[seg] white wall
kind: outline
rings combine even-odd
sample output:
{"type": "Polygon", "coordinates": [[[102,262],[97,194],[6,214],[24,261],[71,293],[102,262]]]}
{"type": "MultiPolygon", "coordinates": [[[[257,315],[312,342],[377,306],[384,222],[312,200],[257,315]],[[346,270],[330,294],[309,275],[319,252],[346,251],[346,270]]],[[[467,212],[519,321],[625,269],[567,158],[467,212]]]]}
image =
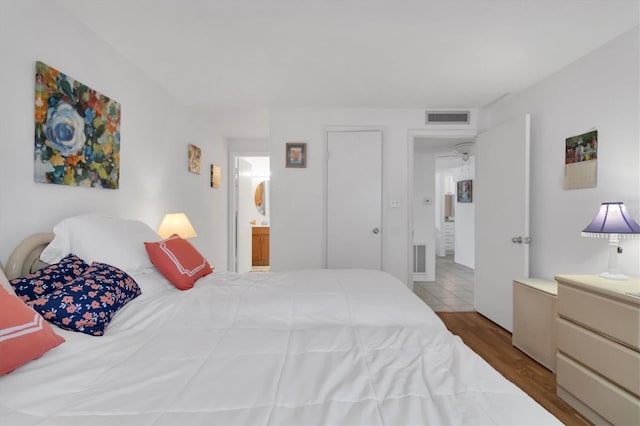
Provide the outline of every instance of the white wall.
{"type": "Polygon", "coordinates": [[[132,219],[140,219],[156,229],[165,213],[179,211],[186,212],[200,236],[191,240],[217,269],[226,269],[227,259],[227,189],[224,180],[222,189],[214,190],[209,186],[209,169],[211,162],[227,168],[226,145],[213,128],[196,121],[186,109],[154,83],[140,70],[127,61],[86,27],[53,2],[23,0],[18,2],[0,1],[0,56],[2,60],[2,76],[0,83],[3,100],[0,104],[0,145],[2,149],[0,160],[0,192],[3,201],[0,205],[0,261],[5,262],[12,249],[21,239],[34,232],[50,231],[53,225],[66,216],[97,211],[132,219]],[[122,103],[120,190],[105,190],[34,183],[34,78],[36,60],[40,60],[122,103]],[[190,142],[202,148],[202,174],[198,175],[187,172],[187,146],[190,142]]]}
{"type": "Polygon", "coordinates": [[[271,268],[275,271],[309,268],[321,268],[325,267],[326,251],[325,201],[326,197],[326,142],[324,133],[326,126],[374,126],[383,129],[383,218],[382,233],[383,269],[404,281],[408,281],[409,268],[408,257],[409,247],[407,223],[408,207],[407,189],[408,183],[407,130],[424,122],[424,112],[419,110],[354,110],[332,109],[280,109],[271,112],[270,138],[271,172],[271,268]],[[284,168],[285,142],[307,142],[307,168],[284,168]],[[400,200],[400,207],[392,209],[388,207],[390,199],[400,200]]]}
{"type": "Polygon", "coordinates": [[[264,138],[227,138],[227,145],[229,152],[240,152],[248,154],[254,153],[264,153],[268,152],[269,148],[269,140],[264,138]]]}
{"type": "MultiPolygon", "coordinates": [[[[639,26],[614,40],[527,90],[496,105],[489,112],[491,123],[496,124],[526,112],[531,112],[531,234],[532,238],[530,276],[549,278],[561,273],[597,273],[607,270],[607,241],[600,239],[581,238],[580,232],[589,224],[603,201],[623,201],[636,221],[640,221],[640,113],[639,26]],[[565,139],[594,129],[598,130],[597,188],[563,191],[563,178],[565,139]]],[[[638,240],[624,242],[624,252],[620,257],[620,266],[623,273],[640,276],[640,253],[638,240]]]]}
{"type": "Polygon", "coordinates": [[[416,147],[414,154],[414,167],[413,214],[414,244],[426,244],[426,273],[418,281],[435,281],[436,231],[435,227],[436,205],[435,151],[437,148],[416,147]],[[429,204],[425,204],[425,199],[431,200],[429,204]]]}

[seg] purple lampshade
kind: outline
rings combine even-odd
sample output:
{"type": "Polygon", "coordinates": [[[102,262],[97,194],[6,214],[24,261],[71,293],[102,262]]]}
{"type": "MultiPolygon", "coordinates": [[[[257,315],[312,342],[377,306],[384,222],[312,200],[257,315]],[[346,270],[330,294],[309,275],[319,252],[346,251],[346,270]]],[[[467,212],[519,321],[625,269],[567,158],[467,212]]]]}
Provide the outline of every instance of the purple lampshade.
{"type": "Polygon", "coordinates": [[[621,236],[632,237],[636,234],[640,234],[640,225],[630,216],[622,202],[607,202],[602,204],[599,211],[592,221],[582,232],[582,236],[595,237],[607,237],[611,234],[620,234],[621,236]]]}

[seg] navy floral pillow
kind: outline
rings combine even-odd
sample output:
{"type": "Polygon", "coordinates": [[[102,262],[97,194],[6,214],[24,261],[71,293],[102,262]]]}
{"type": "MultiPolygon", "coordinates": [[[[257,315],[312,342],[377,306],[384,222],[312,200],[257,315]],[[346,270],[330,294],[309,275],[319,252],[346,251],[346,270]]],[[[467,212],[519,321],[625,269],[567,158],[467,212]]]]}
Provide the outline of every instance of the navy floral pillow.
{"type": "Polygon", "coordinates": [[[103,335],[106,328],[118,310],[142,293],[137,284],[126,272],[112,266],[94,262],[83,275],[49,294],[28,303],[46,319],[64,329],[81,332],[87,334],[97,336],[103,335]]]}
{"type": "Polygon", "coordinates": [[[69,254],[59,262],[51,265],[36,272],[10,281],[18,297],[25,302],[29,302],[46,295],[58,289],[71,282],[83,274],[89,267],[89,265],[73,254],[69,254]]]}

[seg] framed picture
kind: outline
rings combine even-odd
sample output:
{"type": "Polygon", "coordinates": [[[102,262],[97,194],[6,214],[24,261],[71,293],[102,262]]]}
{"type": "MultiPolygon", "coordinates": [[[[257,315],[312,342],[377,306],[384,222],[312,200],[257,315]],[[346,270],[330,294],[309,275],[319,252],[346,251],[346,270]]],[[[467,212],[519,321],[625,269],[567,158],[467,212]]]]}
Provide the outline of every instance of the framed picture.
{"type": "Polygon", "coordinates": [[[592,131],[565,139],[565,155],[564,190],[587,188],[593,188],[597,186],[597,165],[598,143],[598,130],[592,130],[592,131]]]}
{"type": "Polygon", "coordinates": [[[307,154],[306,143],[294,142],[286,143],[286,168],[306,168],[307,154]]]}
{"type": "Polygon", "coordinates": [[[200,174],[201,172],[201,149],[195,145],[189,144],[188,147],[188,170],[193,173],[200,174]]]}
{"type": "Polygon", "coordinates": [[[215,189],[219,188],[221,184],[221,167],[212,164],[211,167],[211,187],[215,189]]]}
{"type": "Polygon", "coordinates": [[[466,180],[462,181],[457,181],[457,202],[462,203],[472,203],[472,196],[473,192],[472,187],[472,180],[466,180]]]}

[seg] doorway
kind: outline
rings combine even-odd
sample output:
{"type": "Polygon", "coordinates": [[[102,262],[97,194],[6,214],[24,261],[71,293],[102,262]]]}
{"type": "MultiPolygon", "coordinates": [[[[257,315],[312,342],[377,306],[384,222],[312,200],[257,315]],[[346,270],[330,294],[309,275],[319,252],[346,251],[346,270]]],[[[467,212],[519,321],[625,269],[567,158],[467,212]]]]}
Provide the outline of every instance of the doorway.
{"type": "Polygon", "coordinates": [[[413,248],[414,264],[413,276],[414,292],[435,311],[474,311],[474,305],[474,227],[473,204],[460,202],[457,198],[457,182],[473,181],[475,157],[471,149],[473,137],[454,135],[446,136],[414,137],[412,146],[413,154],[413,248]],[[421,264],[420,256],[426,256],[421,264]]]}
{"type": "Polygon", "coordinates": [[[238,273],[255,272],[268,272],[270,267],[269,249],[270,245],[270,221],[271,217],[270,200],[270,159],[268,155],[259,153],[230,153],[231,181],[234,183],[230,203],[230,225],[229,269],[238,273]]]}
{"type": "MultiPolygon", "coordinates": [[[[528,245],[532,239],[529,233],[529,188],[530,114],[526,114],[492,126],[476,135],[467,135],[476,140],[477,164],[473,188],[474,221],[478,226],[474,226],[474,308],[479,312],[508,331],[512,331],[512,281],[518,277],[529,277],[529,254],[528,245]]],[[[409,132],[409,165],[410,169],[409,196],[414,197],[414,161],[415,139],[419,136],[434,138],[441,137],[448,131],[427,130],[409,132]]],[[[409,214],[409,231],[411,236],[414,228],[414,216],[409,214]]],[[[455,138],[456,132],[452,131],[446,138],[455,138]]],[[[456,228],[456,241],[460,232],[456,228]]],[[[456,186],[456,199],[459,191],[456,186]]]]}

